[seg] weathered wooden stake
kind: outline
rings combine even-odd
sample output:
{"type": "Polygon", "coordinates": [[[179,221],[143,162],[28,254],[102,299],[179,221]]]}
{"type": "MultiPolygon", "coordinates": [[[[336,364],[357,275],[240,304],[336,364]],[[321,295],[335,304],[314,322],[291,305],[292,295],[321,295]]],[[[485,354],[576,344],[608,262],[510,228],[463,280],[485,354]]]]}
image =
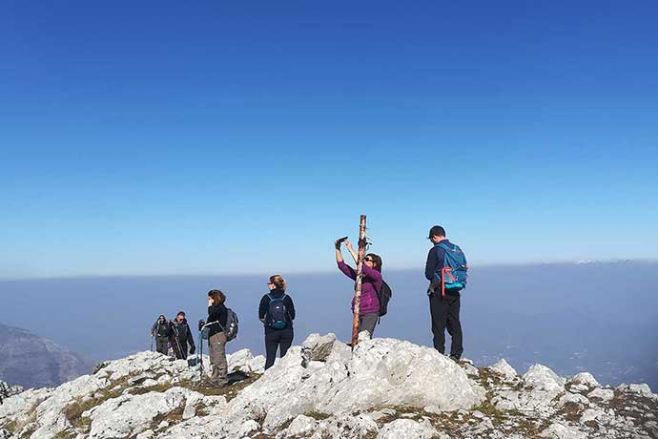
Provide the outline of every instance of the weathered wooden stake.
{"type": "Polygon", "coordinates": [[[355,292],[354,309],[352,335],[352,350],[356,346],[358,342],[359,324],[360,304],[362,281],[362,274],[363,262],[366,246],[366,215],[361,215],[360,218],[357,263],[357,274],[355,284],[355,292]]]}

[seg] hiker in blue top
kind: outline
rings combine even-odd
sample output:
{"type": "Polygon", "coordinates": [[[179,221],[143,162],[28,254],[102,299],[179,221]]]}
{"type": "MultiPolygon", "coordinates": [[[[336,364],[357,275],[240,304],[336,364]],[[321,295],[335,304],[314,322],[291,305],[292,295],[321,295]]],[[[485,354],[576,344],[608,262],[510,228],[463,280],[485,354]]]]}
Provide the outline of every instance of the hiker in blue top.
{"type": "Polygon", "coordinates": [[[259,319],[264,323],[265,331],[266,359],[265,368],[266,370],[274,364],[278,348],[281,357],[285,356],[292,343],[294,337],[293,326],[293,321],[295,317],[295,311],[294,304],[291,297],[286,292],[286,281],[279,275],[274,275],[269,278],[268,287],[271,291],[262,297],[259,308],[259,319]]]}
{"type": "Polygon", "coordinates": [[[466,286],[467,274],[467,266],[465,257],[459,246],[452,243],[446,238],[446,233],[443,227],[436,225],[430,229],[428,238],[434,245],[429,251],[427,258],[425,270],[425,276],[430,282],[427,292],[429,297],[432,326],[434,348],[444,355],[445,349],[445,331],[446,327],[452,339],[450,354],[450,358],[456,361],[460,359],[463,352],[462,331],[460,320],[460,291],[466,286]]]}

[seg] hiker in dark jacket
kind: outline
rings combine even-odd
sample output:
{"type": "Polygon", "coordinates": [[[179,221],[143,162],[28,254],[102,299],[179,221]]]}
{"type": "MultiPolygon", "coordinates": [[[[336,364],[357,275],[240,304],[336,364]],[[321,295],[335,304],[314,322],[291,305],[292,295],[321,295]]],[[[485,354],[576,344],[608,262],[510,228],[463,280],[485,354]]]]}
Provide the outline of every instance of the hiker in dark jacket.
{"type": "MultiPolygon", "coordinates": [[[[362,270],[363,274],[360,303],[359,316],[359,332],[368,331],[371,337],[372,337],[379,318],[379,308],[380,306],[377,292],[382,288],[383,279],[381,274],[382,262],[382,258],[376,254],[368,253],[364,258],[363,268],[362,270]]],[[[351,279],[356,280],[356,271],[351,267],[345,263],[341,251],[341,244],[343,242],[355,261],[357,261],[357,255],[352,245],[347,238],[341,238],[335,242],[336,250],[336,259],[339,270],[351,279]]],[[[352,311],[354,311],[354,298],[352,301],[352,311]]]]}
{"type": "Polygon", "coordinates": [[[171,323],[171,343],[174,354],[177,359],[187,359],[188,353],[188,343],[189,345],[189,353],[194,355],[195,351],[194,337],[187,322],[185,312],[180,311],[171,323]]]}
{"type": "Polygon", "coordinates": [[[280,357],[285,356],[292,343],[294,337],[293,324],[295,317],[295,310],[293,301],[290,295],[286,294],[286,281],[279,275],[274,275],[269,278],[268,287],[271,291],[262,297],[260,302],[258,315],[260,320],[264,323],[265,331],[266,360],[265,367],[266,370],[274,364],[278,348],[280,351],[280,357]]]}
{"type": "Polygon", "coordinates": [[[441,286],[440,273],[444,267],[445,251],[439,244],[452,244],[446,237],[445,229],[440,226],[433,226],[429,232],[429,238],[434,245],[428,253],[425,269],[425,276],[430,282],[428,290],[434,347],[443,355],[445,350],[445,331],[446,327],[452,339],[450,354],[450,359],[459,360],[463,352],[462,330],[460,320],[460,292],[446,289],[444,297],[441,293],[441,286]]]}
{"type": "Polygon", "coordinates": [[[225,305],[226,297],[222,291],[218,290],[212,290],[208,292],[208,317],[206,323],[209,328],[209,336],[208,340],[210,361],[212,366],[212,372],[210,380],[213,385],[220,387],[228,385],[228,368],[225,347],[227,342],[227,338],[224,329],[226,325],[228,313],[225,305]]]}
{"type": "Polygon", "coordinates": [[[153,325],[151,329],[151,336],[155,337],[156,343],[156,351],[163,354],[168,355],[169,340],[171,336],[171,330],[170,323],[164,315],[160,315],[156,321],[153,325]]]}

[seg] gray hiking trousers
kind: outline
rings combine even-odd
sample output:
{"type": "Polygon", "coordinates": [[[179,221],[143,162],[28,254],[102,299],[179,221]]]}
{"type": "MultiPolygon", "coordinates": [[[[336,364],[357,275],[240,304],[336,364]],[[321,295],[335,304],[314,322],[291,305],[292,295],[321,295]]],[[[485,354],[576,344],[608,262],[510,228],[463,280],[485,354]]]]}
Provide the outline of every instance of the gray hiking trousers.
{"type": "Polygon", "coordinates": [[[209,354],[212,367],[211,382],[216,385],[222,386],[228,384],[227,372],[228,368],[225,348],[227,341],[226,336],[223,331],[209,337],[209,354]]]}
{"type": "Polygon", "coordinates": [[[372,338],[374,331],[379,319],[378,313],[368,313],[370,314],[359,315],[359,332],[366,330],[370,333],[370,337],[372,338]]]}

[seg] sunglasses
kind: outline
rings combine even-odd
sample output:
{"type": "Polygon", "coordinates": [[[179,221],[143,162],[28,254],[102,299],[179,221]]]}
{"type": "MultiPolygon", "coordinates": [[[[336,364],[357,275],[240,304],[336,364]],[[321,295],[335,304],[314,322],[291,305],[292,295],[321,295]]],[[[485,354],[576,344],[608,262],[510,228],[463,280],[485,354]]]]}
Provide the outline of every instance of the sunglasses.
{"type": "Polygon", "coordinates": [[[369,257],[365,257],[367,258],[364,258],[364,261],[370,262],[374,262],[375,261],[371,258],[369,257]]]}

